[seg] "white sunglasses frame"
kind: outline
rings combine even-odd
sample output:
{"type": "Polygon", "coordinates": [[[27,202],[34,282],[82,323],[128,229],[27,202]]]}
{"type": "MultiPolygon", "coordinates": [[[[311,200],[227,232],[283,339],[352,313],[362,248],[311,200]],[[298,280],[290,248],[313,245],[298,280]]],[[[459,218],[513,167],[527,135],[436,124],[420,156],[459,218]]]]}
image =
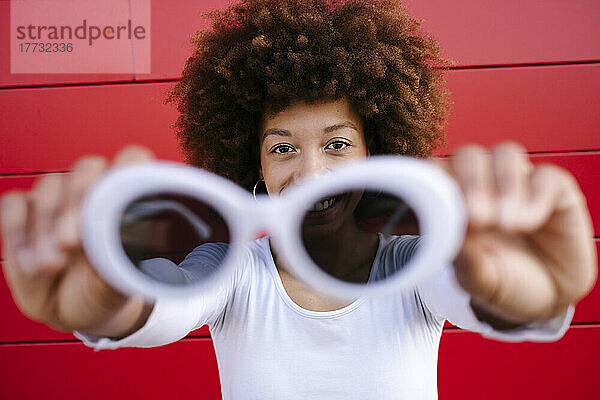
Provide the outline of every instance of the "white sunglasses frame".
{"type": "Polygon", "coordinates": [[[225,178],[201,169],[173,162],[160,161],[117,167],[110,171],[89,190],[84,197],[80,222],[83,248],[97,272],[110,284],[124,293],[152,300],[164,297],[191,297],[215,288],[219,280],[227,278],[243,258],[246,244],[265,232],[278,239],[278,254],[294,276],[318,291],[340,299],[354,299],[361,296],[388,295],[408,289],[450,264],[460,249],[466,230],[466,217],[462,192],[452,178],[442,170],[416,158],[401,156],[372,156],[360,162],[346,164],[320,176],[293,186],[277,197],[259,196],[255,199],[252,194],[225,178]],[[302,245],[301,232],[302,221],[306,211],[328,195],[358,188],[369,190],[383,190],[404,199],[416,214],[422,239],[419,249],[401,273],[384,280],[361,284],[345,282],[328,275],[315,264],[302,245]],[[221,214],[228,226],[230,234],[230,248],[218,272],[204,280],[179,286],[157,281],[138,270],[128,258],[120,242],[120,219],[127,206],[138,198],[159,193],[170,193],[184,195],[204,201],[221,214]]]}

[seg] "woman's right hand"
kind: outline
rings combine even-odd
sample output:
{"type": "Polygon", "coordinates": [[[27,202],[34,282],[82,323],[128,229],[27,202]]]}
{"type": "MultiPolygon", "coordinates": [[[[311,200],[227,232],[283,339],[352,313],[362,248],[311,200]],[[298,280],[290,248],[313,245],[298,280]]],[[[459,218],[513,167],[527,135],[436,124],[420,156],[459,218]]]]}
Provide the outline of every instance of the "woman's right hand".
{"type": "Polygon", "coordinates": [[[42,322],[57,330],[66,331],[78,331],[105,337],[120,338],[132,333],[144,325],[152,309],[152,305],[145,304],[140,298],[129,298],[112,288],[97,275],[83,251],[79,229],[79,218],[82,200],[85,193],[111,166],[147,161],[153,159],[152,151],[138,146],[131,146],[123,149],[116,155],[111,165],[104,157],[96,156],[83,157],[75,163],[70,174],[50,174],[36,181],[30,192],[8,191],[1,199],[1,223],[4,259],[3,266],[5,276],[13,297],[20,310],[31,319],[42,322]]]}

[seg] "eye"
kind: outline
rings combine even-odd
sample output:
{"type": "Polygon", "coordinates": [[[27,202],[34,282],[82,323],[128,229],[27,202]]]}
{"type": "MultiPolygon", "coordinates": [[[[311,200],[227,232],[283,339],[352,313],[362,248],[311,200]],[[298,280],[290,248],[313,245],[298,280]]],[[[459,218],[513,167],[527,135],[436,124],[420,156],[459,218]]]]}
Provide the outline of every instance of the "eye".
{"type": "Polygon", "coordinates": [[[271,149],[271,153],[284,154],[294,151],[294,148],[291,146],[287,144],[281,144],[276,146],[271,149]]]}
{"type": "Polygon", "coordinates": [[[330,143],[326,146],[326,149],[330,149],[334,150],[339,151],[343,150],[350,146],[352,146],[348,142],[340,140],[337,140],[330,143]]]}

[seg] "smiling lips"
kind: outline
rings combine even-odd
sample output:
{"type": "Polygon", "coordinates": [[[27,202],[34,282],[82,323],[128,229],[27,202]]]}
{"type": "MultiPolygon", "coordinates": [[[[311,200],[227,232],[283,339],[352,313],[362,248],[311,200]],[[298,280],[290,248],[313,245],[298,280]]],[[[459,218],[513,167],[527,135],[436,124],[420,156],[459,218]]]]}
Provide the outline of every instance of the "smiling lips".
{"type": "Polygon", "coordinates": [[[335,200],[335,197],[332,197],[328,199],[314,204],[310,211],[321,211],[327,209],[334,204],[335,200]]]}
{"type": "Polygon", "coordinates": [[[326,210],[330,208],[344,196],[341,195],[337,195],[339,196],[333,196],[315,203],[312,208],[308,209],[312,212],[317,212],[326,210]]]}

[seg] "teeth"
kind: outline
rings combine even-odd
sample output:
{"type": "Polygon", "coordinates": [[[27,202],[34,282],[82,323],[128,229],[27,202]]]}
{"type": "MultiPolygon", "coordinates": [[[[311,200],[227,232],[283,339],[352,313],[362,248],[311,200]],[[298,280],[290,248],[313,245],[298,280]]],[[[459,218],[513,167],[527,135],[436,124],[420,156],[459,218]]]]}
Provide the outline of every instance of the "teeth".
{"type": "Polygon", "coordinates": [[[315,203],[312,208],[311,211],[321,211],[327,209],[333,205],[335,201],[335,198],[330,198],[326,200],[323,200],[325,201],[315,203]]]}

